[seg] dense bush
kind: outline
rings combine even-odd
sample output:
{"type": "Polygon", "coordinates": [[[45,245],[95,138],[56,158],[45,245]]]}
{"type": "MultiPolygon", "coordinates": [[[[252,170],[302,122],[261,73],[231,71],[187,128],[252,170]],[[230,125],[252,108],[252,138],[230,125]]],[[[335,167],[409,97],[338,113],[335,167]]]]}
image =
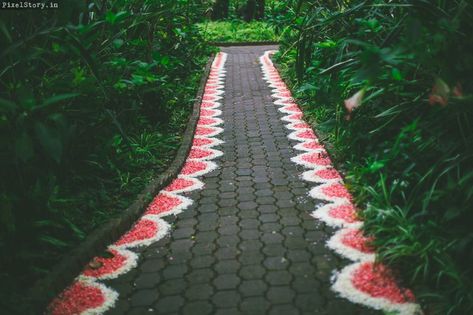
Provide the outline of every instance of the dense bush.
{"type": "Polygon", "coordinates": [[[333,145],[332,152],[340,165],[344,163],[348,183],[363,211],[366,233],[374,235],[380,259],[394,266],[425,303],[430,314],[473,314],[473,211],[473,108],[472,104],[473,46],[473,8],[470,1],[356,1],[291,1],[283,15],[277,17],[278,29],[283,31],[282,47],[277,58],[304,104],[310,120],[316,119],[321,133],[333,145]]]}
{"type": "Polygon", "coordinates": [[[212,22],[208,21],[204,23],[200,23],[197,25],[203,37],[210,42],[247,42],[270,41],[276,41],[277,39],[273,29],[272,25],[262,21],[245,22],[238,20],[234,20],[230,21],[226,21],[212,22]]]}
{"type": "Polygon", "coordinates": [[[167,164],[179,143],[179,139],[192,105],[200,75],[209,53],[194,24],[203,16],[204,6],[191,1],[110,0],[106,1],[63,1],[58,10],[13,10],[1,12],[0,29],[0,109],[1,165],[0,276],[2,303],[13,305],[7,296],[21,293],[52,266],[59,256],[86,236],[88,231],[114,214],[124,209],[149,180],[167,164]]]}

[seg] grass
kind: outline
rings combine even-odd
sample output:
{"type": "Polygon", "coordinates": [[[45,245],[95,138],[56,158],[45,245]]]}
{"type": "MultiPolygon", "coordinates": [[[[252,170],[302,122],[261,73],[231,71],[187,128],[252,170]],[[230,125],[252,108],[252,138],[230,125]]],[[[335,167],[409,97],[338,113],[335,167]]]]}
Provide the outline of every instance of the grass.
{"type": "Polygon", "coordinates": [[[234,42],[249,42],[272,41],[278,41],[278,37],[276,35],[272,26],[268,23],[261,21],[244,22],[240,20],[234,20],[232,21],[222,21],[214,22],[210,21],[198,24],[198,27],[205,40],[209,42],[219,42],[223,43],[234,42]]]}

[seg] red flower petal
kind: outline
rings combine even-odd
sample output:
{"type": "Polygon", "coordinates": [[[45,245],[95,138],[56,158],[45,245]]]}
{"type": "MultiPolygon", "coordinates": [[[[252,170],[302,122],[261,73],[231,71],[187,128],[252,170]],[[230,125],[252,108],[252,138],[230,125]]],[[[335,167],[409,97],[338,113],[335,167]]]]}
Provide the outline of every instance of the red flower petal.
{"type": "Polygon", "coordinates": [[[203,95],[202,98],[203,101],[215,101],[217,98],[217,96],[213,94],[207,94],[207,93],[203,95]]]}
{"type": "Polygon", "coordinates": [[[208,79],[207,81],[207,85],[217,84],[219,83],[219,79],[208,79]]]}
{"type": "Polygon", "coordinates": [[[62,292],[58,297],[54,299],[49,308],[51,315],[71,315],[80,314],[85,311],[97,308],[101,306],[105,303],[106,299],[105,295],[99,287],[89,285],[84,282],[76,281],[69,287],[62,292]]]}
{"type": "Polygon", "coordinates": [[[205,158],[210,156],[214,153],[212,151],[204,150],[196,148],[192,148],[189,154],[188,158],[194,159],[205,158]]]}
{"type": "Polygon", "coordinates": [[[322,189],[323,193],[330,197],[345,198],[349,200],[352,198],[350,194],[344,185],[340,184],[334,184],[327,187],[323,187],[322,189]]]}
{"type": "Polygon", "coordinates": [[[328,213],[331,217],[339,219],[342,219],[348,223],[353,223],[359,221],[357,217],[355,207],[351,204],[343,204],[345,205],[341,205],[331,208],[328,212],[328,213]]]}
{"type": "Polygon", "coordinates": [[[336,169],[331,168],[329,169],[325,169],[316,171],[315,174],[316,175],[321,178],[326,179],[342,179],[336,169]]]}
{"type": "Polygon", "coordinates": [[[174,210],[174,208],[182,204],[182,202],[179,198],[166,194],[159,193],[153,200],[150,204],[147,209],[146,214],[160,215],[160,214],[174,210]]]}
{"type": "Polygon", "coordinates": [[[99,278],[108,275],[112,274],[118,271],[118,270],[126,265],[128,260],[127,256],[121,254],[117,250],[112,249],[108,250],[113,254],[113,257],[94,257],[94,261],[99,263],[102,266],[96,269],[88,268],[83,271],[83,275],[91,277],[99,278]]]}
{"type": "Polygon", "coordinates": [[[301,113],[301,112],[300,108],[296,105],[291,105],[289,106],[284,106],[282,109],[287,112],[296,113],[301,113]]]}
{"type": "Polygon", "coordinates": [[[360,268],[355,271],[352,280],[353,286],[359,290],[373,297],[389,299],[388,300],[395,303],[400,303],[413,302],[415,299],[413,293],[407,289],[399,288],[390,270],[383,265],[370,262],[367,262],[360,265],[360,268]]]}
{"type": "Polygon", "coordinates": [[[196,183],[193,181],[188,179],[180,178],[176,178],[166,187],[165,191],[170,192],[177,190],[180,190],[185,189],[194,185],[196,183]]]}
{"type": "Polygon", "coordinates": [[[215,141],[209,138],[194,138],[193,141],[193,146],[203,146],[211,144],[215,141]]]}
{"type": "MultiPolygon", "coordinates": [[[[298,112],[300,113],[295,113],[287,116],[286,118],[290,120],[300,120],[303,116],[302,112],[298,112]]],[[[315,139],[315,134],[314,137],[311,139],[315,139]]],[[[313,131],[312,132],[313,134],[313,131]]]]}
{"type": "Polygon", "coordinates": [[[200,115],[201,117],[210,116],[208,117],[212,116],[215,116],[218,112],[216,110],[210,109],[203,109],[200,111],[200,115]]]}
{"type": "Polygon", "coordinates": [[[198,125],[211,125],[217,122],[217,120],[213,118],[207,117],[201,117],[198,121],[198,125]]]}
{"type": "Polygon", "coordinates": [[[196,128],[195,135],[202,136],[204,136],[209,135],[215,132],[217,129],[210,127],[205,127],[199,126],[196,128]]]}
{"type": "Polygon", "coordinates": [[[351,247],[360,251],[364,253],[373,253],[374,251],[373,247],[368,244],[374,239],[371,237],[365,237],[362,232],[361,230],[355,229],[350,229],[345,233],[344,233],[341,239],[341,242],[345,245],[349,247],[351,247]]]}
{"type": "Polygon", "coordinates": [[[120,238],[115,244],[115,245],[119,246],[128,244],[133,243],[139,241],[144,241],[155,237],[159,229],[158,224],[154,221],[146,219],[142,219],[136,223],[133,228],[120,238]]]}
{"type": "Polygon", "coordinates": [[[289,90],[286,89],[282,91],[278,91],[276,94],[277,97],[283,97],[288,98],[292,97],[292,96],[289,90]]]}
{"type": "Polygon", "coordinates": [[[187,161],[182,170],[181,169],[181,174],[186,175],[190,175],[204,170],[208,167],[207,163],[200,161],[187,161]]]}
{"type": "Polygon", "coordinates": [[[310,129],[310,126],[305,122],[301,122],[303,123],[297,123],[291,126],[294,128],[299,129],[310,129]]]}
{"type": "Polygon", "coordinates": [[[314,141],[310,141],[310,142],[303,143],[302,146],[307,149],[311,149],[314,150],[319,149],[323,149],[323,146],[318,143],[319,142],[314,141]]]}
{"type": "Polygon", "coordinates": [[[297,133],[296,136],[299,138],[304,139],[315,140],[317,139],[315,134],[312,129],[308,129],[297,133]]]}
{"type": "Polygon", "coordinates": [[[331,163],[330,159],[324,156],[319,153],[306,153],[301,156],[302,161],[322,166],[330,165],[331,163]]]}
{"type": "Polygon", "coordinates": [[[215,103],[207,101],[203,102],[201,104],[202,109],[203,108],[207,108],[215,106],[215,103]]]}

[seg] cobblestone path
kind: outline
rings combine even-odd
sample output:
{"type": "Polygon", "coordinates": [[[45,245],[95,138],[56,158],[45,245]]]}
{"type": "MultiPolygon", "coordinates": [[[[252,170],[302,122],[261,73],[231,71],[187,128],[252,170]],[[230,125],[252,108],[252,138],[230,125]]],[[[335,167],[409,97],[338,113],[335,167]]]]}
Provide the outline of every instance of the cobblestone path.
{"type": "Polygon", "coordinates": [[[106,283],[120,293],[117,305],[107,314],[287,314],[379,314],[373,311],[353,304],[336,296],[330,289],[330,278],[333,270],[339,270],[346,263],[325,247],[325,241],[332,233],[331,229],[318,222],[308,214],[315,208],[314,200],[307,196],[310,186],[298,178],[304,170],[289,160],[295,155],[292,141],[287,138],[288,131],[280,120],[281,115],[272,102],[269,88],[263,80],[258,58],[267,50],[275,49],[274,45],[254,47],[229,47],[222,50],[228,54],[226,66],[225,94],[222,103],[224,133],[219,137],[226,142],[219,148],[225,155],[214,161],[221,167],[201,178],[206,188],[190,193],[190,198],[196,202],[188,209],[170,221],[172,227],[170,235],[141,251],[138,267],[121,277],[106,283]]]}

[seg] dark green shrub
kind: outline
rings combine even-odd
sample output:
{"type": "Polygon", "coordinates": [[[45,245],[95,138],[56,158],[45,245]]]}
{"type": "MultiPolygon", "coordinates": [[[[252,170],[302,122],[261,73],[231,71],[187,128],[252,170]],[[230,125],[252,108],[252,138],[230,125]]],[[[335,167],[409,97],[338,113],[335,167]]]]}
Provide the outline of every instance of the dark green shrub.
{"type": "Polygon", "coordinates": [[[202,18],[205,7],[190,1],[111,0],[107,1],[63,1],[58,10],[2,10],[0,24],[0,121],[1,153],[0,272],[2,303],[10,304],[12,296],[19,294],[50,269],[63,253],[83,239],[92,228],[124,209],[149,180],[166,166],[177,146],[192,105],[200,75],[209,53],[194,24],[202,18]]]}
{"type": "Polygon", "coordinates": [[[363,212],[366,232],[375,236],[380,259],[398,268],[405,279],[416,291],[431,314],[473,314],[473,234],[470,227],[473,220],[473,119],[472,96],[473,86],[470,78],[473,72],[472,4],[467,1],[405,1],[393,2],[380,1],[293,1],[285,14],[274,19],[283,31],[282,47],[277,58],[304,102],[309,118],[318,120],[318,128],[333,145],[333,152],[337,160],[347,170],[347,180],[361,207],[367,207],[363,212]],[[359,91],[365,91],[363,104],[348,114],[343,101],[359,91]]]}

